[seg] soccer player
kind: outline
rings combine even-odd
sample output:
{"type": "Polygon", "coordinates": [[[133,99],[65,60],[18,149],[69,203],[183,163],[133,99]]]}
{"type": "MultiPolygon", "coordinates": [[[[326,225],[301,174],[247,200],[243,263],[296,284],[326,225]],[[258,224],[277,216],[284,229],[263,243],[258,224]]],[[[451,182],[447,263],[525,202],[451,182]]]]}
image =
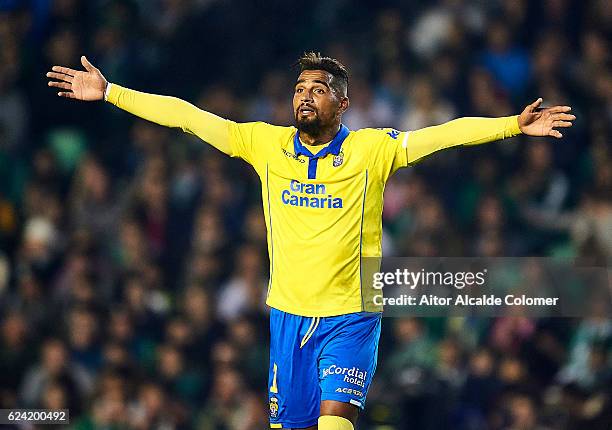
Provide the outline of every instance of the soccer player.
{"type": "Polygon", "coordinates": [[[455,146],[480,144],[519,135],[563,137],[557,128],[570,127],[575,118],[566,105],[539,109],[542,98],[527,106],[520,115],[497,118],[462,118],[440,125],[412,131],[399,131],[392,129],[364,129],[351,131],[341,123],[342,115],[349,107],[347,70],[339,61],[309,52],[298,61],[300,72],[294,87],[293,104],[295,127],[280,127],[261,122],[237,123],[202,110],[180,99],[134,91],[109,82],[85,57],[80,58],[85,71],[56,66],[48,74],[49,86],[61,89],[58,96],[88,101],[103,100],[144,119],[193,134],[230,156],[241,158],[253,166],[260,178],[264,213],[266,222],[270,265],[267,304],[272,308],[270,319],[271,341],[269,384],[270,428],[303,428],[325,430],[351,430],[364,403],[376,367],[381,319],[381,312],[368,312],[361,257],[381,257],[383,193],[386,181],[399,168],[410,166],[434,152],[455,146]]]}

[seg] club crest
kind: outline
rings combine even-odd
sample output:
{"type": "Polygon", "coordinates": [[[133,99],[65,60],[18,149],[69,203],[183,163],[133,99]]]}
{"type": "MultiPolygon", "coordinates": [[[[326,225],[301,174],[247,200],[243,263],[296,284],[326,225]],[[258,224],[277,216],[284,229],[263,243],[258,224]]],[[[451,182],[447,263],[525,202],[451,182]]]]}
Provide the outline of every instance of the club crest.
{"type": "Polygon", "coordinates": [[[334,156],[333,159],[333,167],[337,167],[341,165],[342,164],[344,159],[344,155],[342,151],[339,154],[334,156]]]}
{"type": "Polygon", "coordinates": [[[270,400],[269,406],[270,416],[272,418],[276,418],[278,415],[278,411],[279,407],[278,404],[278,399],[274,397],[273,396],[270,400]]]}

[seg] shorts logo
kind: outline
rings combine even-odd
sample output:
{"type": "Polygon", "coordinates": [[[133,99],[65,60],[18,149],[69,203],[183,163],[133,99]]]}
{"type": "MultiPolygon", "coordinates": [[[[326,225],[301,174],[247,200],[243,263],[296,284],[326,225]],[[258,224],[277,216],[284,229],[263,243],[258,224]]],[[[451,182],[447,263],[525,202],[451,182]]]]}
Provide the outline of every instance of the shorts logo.
{"type": "Polygon", "coordinates": [[[278,399],[274,397],[273,396],[270,400],[269,406],[270,416],[272,418],[277,418],[278,414],[279,407],[278,404],[278,399]]]}
{"type": "Polygon", "coordinates": [[[363,393],[361,391],[349,388],[337,388],[335,391],[335,392],[347,394],[352,394],[359,397],[363,397],[363,393]]]}
{"type": "Polygon", "coordinates": [[[333,167],[337,167],[341,165],[342,165],[344,156],[343,152],[341,151],[339,154],[334,156],[333,159],[333,167]]]}
{"type": "Polygon", "coordinates": [[[349,368],[345,367],[340,367],[334,364],[323,370],[322,379],[330,375],[343,375],[343,381],[352,384],[362,387],[365,387],[366,378],[368,372],[360,369],[356,367],[349,368]]]}

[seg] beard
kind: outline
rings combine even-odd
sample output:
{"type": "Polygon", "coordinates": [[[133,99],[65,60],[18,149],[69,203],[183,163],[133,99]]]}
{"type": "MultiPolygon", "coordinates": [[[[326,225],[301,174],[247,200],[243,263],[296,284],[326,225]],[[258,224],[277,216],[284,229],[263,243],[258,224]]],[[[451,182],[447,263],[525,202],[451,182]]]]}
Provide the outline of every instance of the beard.
{"type": "Polygon", "coordinates": [[[314,118],[299,119],[299,114],[296,114],[295,119],[296,127],[299,131],[307,134],[313,137],[318,137],[322,133],[323,129],[323,123],[317,114],[314,118]]]}

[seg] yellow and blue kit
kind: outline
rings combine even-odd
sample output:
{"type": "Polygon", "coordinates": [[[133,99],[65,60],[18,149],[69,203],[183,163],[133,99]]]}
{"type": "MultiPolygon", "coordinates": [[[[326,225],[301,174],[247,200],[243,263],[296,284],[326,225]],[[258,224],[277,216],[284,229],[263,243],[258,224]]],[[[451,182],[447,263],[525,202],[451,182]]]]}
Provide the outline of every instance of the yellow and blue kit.
{"type": "Polygon", "coordinates": [[[272,333],[271,339],[269,385],[270,421],[272,428],[305,428],[317,424],[321,400],[334,400],[352,404],[361,409],[365,406],[366,395],[376,369],[381,323],[381,312],[359,312],[327,317],[304,317],[288,313],[272,308],[270,316],[272,333]]]}
{"type": "Polygon", "coordinates": [[[381,257],[383,194],[386,182],[397,169],[408,166],[437,151],[455,146],[480,144],[520,134],[517,116],[497,118],[462,118],[437,126],[406,132],[389,129],[364,129],[351,131],[342,125],[332,141],[325,145],[311,146],[303,143],[296,128],[275,126],[262,122],[238,123],[218,117],[177,98],[143,93],[112,84],[106,96],[109,102],[142,118],[196,135],[228,155],[241,158],[253,166],[260,179],[267,233],[270,268],[267,303],[273,310],[271,315],[270,416],[273,427],[304,427],[316,424],[320,400],[339,400],[363,407],[369,383],[374,372],[380,328],[380,314],[367,312],[362,275],[362,257],[381,257]],[[337,369],[365,373],[363,378],[346,377],[347,373],[334,374],[337,369]]]}

